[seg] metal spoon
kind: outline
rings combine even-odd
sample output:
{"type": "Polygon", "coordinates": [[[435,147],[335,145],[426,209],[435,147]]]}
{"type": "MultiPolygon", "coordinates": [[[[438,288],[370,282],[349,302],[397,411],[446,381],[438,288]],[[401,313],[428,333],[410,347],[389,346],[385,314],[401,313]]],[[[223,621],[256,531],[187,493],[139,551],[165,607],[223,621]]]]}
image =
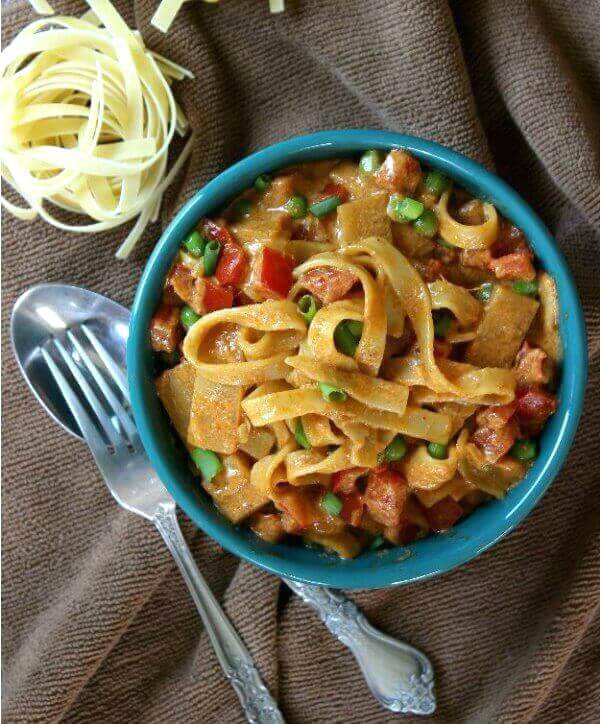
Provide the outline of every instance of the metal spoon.
{"type": "MultiPolygon", "coordinates": [[[[43,284],[30,289],[19,298],[14,307],[11,320],[11,341],[20,369],[29,387],[47,413],[69,433],[83,440],[80,429],[42,355],[41,347],[50,338],[85,323],[121,370],[125,373],[129,315],[128,310],[109,299],[88,290],[62,284],[43,284]]],[[[382,706],[394,712],[428,715],[434,712],[436,707],[432,665],[423,653],[382,633],[370,625],[354,604],[339,592],[322,587],[283,579],[291,589],[316,610],[328,629],[354,654],[372,693],[382,706]]]]}

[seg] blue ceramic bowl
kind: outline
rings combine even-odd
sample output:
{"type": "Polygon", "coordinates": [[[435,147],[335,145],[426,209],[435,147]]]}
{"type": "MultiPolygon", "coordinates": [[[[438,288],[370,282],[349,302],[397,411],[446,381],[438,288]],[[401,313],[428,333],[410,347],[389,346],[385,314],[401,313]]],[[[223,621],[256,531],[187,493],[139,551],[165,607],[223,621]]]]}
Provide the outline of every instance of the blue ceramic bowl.
{"type": "Polygon", "coordinates": [[[273,573],[311,583],[343,588],[376,588],[422,580],[450,570],[484,552],[522,521],[538,502],[563,464],[573,439],[581,412],[587,373],[587,351],[583,315],[574,283],[564,260],[545,226],[523,199],[503,181],[472,160],[435,143],[402,134],[372,130],[332,130],[289,139],[252,154],[213,179],[184,206],[165,231],[150,258],[140,281],[132,311],[127,356],[129,383],[133,410],[143,443],[158,474],[179,505],[197,525],[229,551],[273,573]],[[341,560],[336,556],[291,544],[266,544],[245,527],[233,525],[219,513],[190,473],[186,462],[174,445],[168,419],[155,393],[148,325],[161,294],[165,276],[184,237],[203,216],[213,214],[253,182],[258,175],[300,162],[347,156],[372,148],[386,150],[392,147],[405,147],[426,165],[438,169],[481,198],[489,200],[525,233],[542,267],[556,280],[560,302],[560,331],[565,353],[559,392],[560,405],[543,432],[539,456],[524,479],[501,500],[485,504],[457,524],[448,534],[430,536],[405,548],[366,553],[353,560],[341,560]]]}

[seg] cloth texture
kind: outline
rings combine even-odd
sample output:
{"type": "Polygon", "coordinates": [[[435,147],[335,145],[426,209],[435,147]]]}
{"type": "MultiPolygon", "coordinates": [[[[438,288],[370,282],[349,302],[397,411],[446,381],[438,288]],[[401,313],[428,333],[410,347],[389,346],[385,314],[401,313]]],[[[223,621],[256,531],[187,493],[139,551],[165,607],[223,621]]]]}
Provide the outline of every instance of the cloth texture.
{"type": "MultiPolygon", "coordinates": [[[[3,214],[3,481],[2,552],[3,714],[5,722],[200,723],[238,724],[244,721],[236,695],[224,677],[181,576],[153,526],[115,505],[86,449],[42,413],[18,371],[9,345],[8,320],[14,301],[29,286],[46,280],[82,285],[129,306],[146,259],[171,214],[201,186],[234,161],[263,146],[300,133],[329,128],[385,128],[430,138],[482,161],[512,184],[543,217],[568,261],[584,304],[590,347],[590,374],[582,423],[565,466],[539,505],[516,530],[479,558],[439,578],[397,589],[355,592],[350,595],[375,626],[426,651],[435,666],[439,706],[431,722],[555,723],[600,722],[600,549],[598,545],[599,464],[595,442],[600,429],[600,10],[595,0],[329,0],[287,0],[285,14],[269,15],[267,0],[224,0],[220,3],[186,2],[166,37],[149,25],[158,0],[115,2],[128,23],[140,29],[150,47],[194,71],[195,79],[178,83],[175,90],[197,135],[192,160],[168,195],[160,222],[151,226],[128,263],[113,258],[125,230],[94,236],[63,233],[40,222],[26,224],[3,214]]],[[[183,528],[199,566],[245,642],[287,721],[294,724],[391,722],[401,719],[375,703],[351,654],[325,630],[314,613],[275,578],[229,555],[182,516],[183,528]]],[[[3,4],[4,43],[36,15],[24,0],[3,4]]],[[[58,11],[79,14],[86,8],[80,0],[52,0],[58,11]]]]}

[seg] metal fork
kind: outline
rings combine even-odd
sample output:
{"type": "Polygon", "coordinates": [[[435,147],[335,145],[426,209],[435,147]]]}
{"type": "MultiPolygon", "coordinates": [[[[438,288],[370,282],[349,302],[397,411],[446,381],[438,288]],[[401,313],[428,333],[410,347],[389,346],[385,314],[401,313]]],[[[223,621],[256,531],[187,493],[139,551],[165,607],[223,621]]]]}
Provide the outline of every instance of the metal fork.
{"type": "Polygon", "coordinates": [[[158,529],[183,575],[209,636],[222,669],[236,691],[248,721],[252,724],[283,724],[284,720],[275,701],[263,683],[244,644],[220,606],[195,563],[178,525],[175,502],[155,473],[144,451],[130,410],[127,382],[120,369],[104,348],[89,326],[82,324],[67,329],[61,337],[52,337],[41,348],[41,353],[85,439],[112,495],[122,507],[151,521],[158,529]]]}

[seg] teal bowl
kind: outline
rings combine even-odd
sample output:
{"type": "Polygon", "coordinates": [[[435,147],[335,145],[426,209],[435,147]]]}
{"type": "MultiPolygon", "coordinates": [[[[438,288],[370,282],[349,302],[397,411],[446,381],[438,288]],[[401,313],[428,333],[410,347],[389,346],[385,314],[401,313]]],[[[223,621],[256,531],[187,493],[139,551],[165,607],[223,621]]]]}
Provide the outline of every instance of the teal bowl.
{"type": "Polygon", "coordinates": [[[372,130],[330,130],[290,139],[256,152],[224,171],[193,196],[167,227],[151,256],[139,284],[131,315],[127,355],[128,374],[132,405],[142,442],[158,474],[179,505],[196,524],[231,553],[275,574],[306,582],[342,588],[375,588],[420,581],[448,571],[480,555],[518,525],[538,502],[564,463],[580,419],[587,374],[587,347],[582,310],[574,283],[565,261],[543,223],[523,199],[503,181],[472,160],[433,142],[397,133],[372,130]],[[353,560],[341,560],[335,555],[308,549],[296,544],[267,544],[243,526],[235,526],[219,513],[190,472],[181,451],[173,442],[173,432],[153,386],[153,363],[148,331],[150,319],[159,299],[166,274],[184,237],[203,216],[215,213],[241,191],[250,186],[257,176],[294,163],[353,155],[370,148],[385,150],[394,147],[406,148],[428,166],[439,169],[477,196],[488,200],[526,234],[541,266],[556,280],[560,304],[560,333],[564,347],[558,409],[547,425],[541,438],[540,454],[522,482],[504,497],[479,507],[446,534],[430,536],[406,547],[366,553],[353,560]]]}

